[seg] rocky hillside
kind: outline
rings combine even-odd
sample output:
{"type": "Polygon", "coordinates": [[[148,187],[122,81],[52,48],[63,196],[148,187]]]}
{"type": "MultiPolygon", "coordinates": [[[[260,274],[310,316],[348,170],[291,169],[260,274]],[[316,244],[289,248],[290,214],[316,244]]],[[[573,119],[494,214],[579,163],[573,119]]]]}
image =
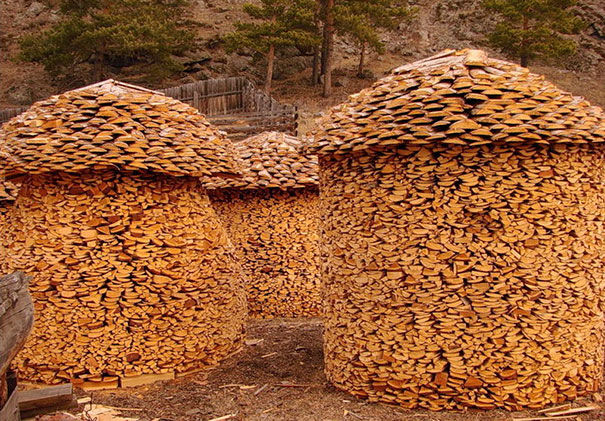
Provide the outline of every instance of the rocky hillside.
{"type": "MultiPolygon", "coordinates": [[[[354,77],[358,51],[345,39],[339,39],[336,46],[335,93],[331,99],[322,99],[318,89],[308,85],[310,57],[298,56],[277,60],[276,65],[274,95],[301,108],[303,130],[312,127],[313,118],[330,106],[339,102],[401,64],[428,56],[443,49],[470,47],[486,48],[483,37],[495,23],[480,6],[480,0],[410,0],[411,4],[419,7],[419,14],[414,22],[384,36],[388,51],[382,56],[371,55],[368,61],[368,77],[364,79],[354,77]]],[[[75,74],[62,84],[53,82],[40,66],[16,61],[19,36],[48,26],[59,17],[49,5],[53,2],[33,0],[2,0],[0,13],[0,107],[25,105],[54,93],[90,82],[75,74]]],[[[197,0],[191,12],[193,17],[201,23],[199,30],[201,41],[199,51],[181,60],[188,63],[188,72],[155,84],[148,83],[133,71],[124,68],[120,73],[113,73],[110,68],[106,76],[155,87],[174,85],[194,80],[227,75],[245,75],[259,82],[262,74],[262,63],[256,63],[251,56],[224,53],[219,36],[231,30],[235,21],[245,18],[240,7],[246,0],[197,0]]],[[[589,26],[577,37],[580,47],[576,56],[555,65],[539,64],[530,66],[533,71],[542,73],[561,87],[588,98],[593,103],[605,106],[605,3],[601,0],[583,0],[580,12],[589,26]]]]}

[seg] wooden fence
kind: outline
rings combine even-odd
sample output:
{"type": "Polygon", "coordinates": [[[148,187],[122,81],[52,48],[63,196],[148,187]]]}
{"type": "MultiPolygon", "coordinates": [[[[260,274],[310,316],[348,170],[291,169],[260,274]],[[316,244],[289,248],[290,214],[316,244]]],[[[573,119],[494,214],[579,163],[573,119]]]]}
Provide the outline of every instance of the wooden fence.
{"type": "Polygon", "coordinates": [[[20,107],[16,108],[12,108],[2,109],[0,111],[0,124],[5,122],[9,120],[11,118],[25,111],[29,107],[20,107]]]}
{"type": "Polygon", "coordinates": [[[237,140],[268,130],[282,131],[293,135],[297,135],[297,125],[298,113],[296,107],[281,103],[257,88],[247,79],[243,77],[231,77],[225,78],[204,80],[161,90],[165,94],[190,104],[208,117],[211,122],[222,130],[226,131],[232,139],[237,140]]]}
{"type": "MultiPolygon", "coordinates": [[[[282,131],[293,135],[297,135],[297,126],[298,112],[295,106],[280,103],[270,96],[255,87],[253,83],[243,77],[231,77],[205,80],[159,90],[163,93],[193,106],[206,116],[210,122],[226,132],[234,140],[240,140],[248,136],[269,130],[282,131]]],[[[0,123],[4,122],[26,110],[26,107],[0,110],[0,123]]]]}

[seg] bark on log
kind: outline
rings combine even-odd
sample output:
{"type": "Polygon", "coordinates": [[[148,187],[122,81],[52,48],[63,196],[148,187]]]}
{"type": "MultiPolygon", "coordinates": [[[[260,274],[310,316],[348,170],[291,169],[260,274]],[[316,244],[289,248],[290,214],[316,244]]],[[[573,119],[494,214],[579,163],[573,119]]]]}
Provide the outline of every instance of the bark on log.
{"type": "Polygon", "coordinates": [[[0,373],[4,374],[12,360],[22,347],[32,327],[34,318],[32,300],[28,290],[29,277],[20,272],[17,272],[12,274],[0,277],[0,373]]]}

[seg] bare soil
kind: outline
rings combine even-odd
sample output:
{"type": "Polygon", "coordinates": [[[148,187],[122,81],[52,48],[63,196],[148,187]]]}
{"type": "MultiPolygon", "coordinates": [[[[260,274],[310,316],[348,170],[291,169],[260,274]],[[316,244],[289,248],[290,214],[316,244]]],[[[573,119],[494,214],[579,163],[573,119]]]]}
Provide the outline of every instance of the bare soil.
{"type": "MultiPolygon", "coordinates": [[[[123,415],[147,421],[205,421],[234,414],[231,420],[338,420],[349,421],[364,420],[399,421],[403,420],[436,421],[471,421],[484,420],[497,421],[539,415],[531,412],[484,411],[448,412],[411,411],[392,406],[362,401],[332,387],[327,381],[323,372],[322,325],[320,319],[275,319],[271,320],[251,320],[248,327],[248,345],[239,353],[233,356],[216,369],[174,380],[134,388],[94,392],[91,397],[94,403],[136,410],[123,410],[123,415]],[[261,340],[259,344],[249,345],[257,340],[261,340]]],[[[600,404],[600,409],[569,420],[575,421],[605,421],[605,405],[600,404]]],[[[575,406],[593,404],[587,398],[574,402],[575,406]]],[[[88,395],[80,391],[81,396],[88,395]]]]}

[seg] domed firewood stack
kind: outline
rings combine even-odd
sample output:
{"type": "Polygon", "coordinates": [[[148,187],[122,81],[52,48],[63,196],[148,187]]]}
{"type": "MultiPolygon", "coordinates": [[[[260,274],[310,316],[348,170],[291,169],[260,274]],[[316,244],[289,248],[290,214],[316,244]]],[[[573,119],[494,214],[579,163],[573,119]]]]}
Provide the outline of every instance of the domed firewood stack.
{"type": "Polygon", "coordinates": [[[36,324],[25,348],[17,358],[21,379],[51,383],[73,380],[111,384],[121,378],[143,374],[181,373],[213,366],[240,346],[246,314],[245,296],[240,269],[233,256],[233,250],[198,177],[240,173],[231,143],[192,107],[158,93],[111,80],[49,98],[33,105],[28,111],[4,124],[0,147],[11,157],[0,163],[7,178],[19,177],[24,181],[13,208],[15,215],[14,239],[0,237],[3,244],[1,260],[6,260],[10,270],[22,270],[34,277],[30,287],[36,310],[36,324]]]}
{"type": "Polygon", "coordinates": [[[256,318],[314,316],[319,315],[320,299],[318,242],[318,212],[317,158],[300,155],[301,141],[294,137],[280,132],[265,132],[234,144],[243,164],[243,177],[236,179],[206,179],[210,197],[219,217],[223,222],[234,245],[245,274],[249,313],[256,318]]]}
{"type": "Polygon", "coordinates": [[[338,387],[359,396],[412,408],[447,409],[475,408],[537,408],[597,391],[603,378],[605,287],[605,145],[605,123],[601,110],[516,65],[490,58],[477,50],[449,51],[402,67],[330,112],[309,151],[319,154],[323,269],[325,326],[325,360],[327,377],[338,387]]]}

